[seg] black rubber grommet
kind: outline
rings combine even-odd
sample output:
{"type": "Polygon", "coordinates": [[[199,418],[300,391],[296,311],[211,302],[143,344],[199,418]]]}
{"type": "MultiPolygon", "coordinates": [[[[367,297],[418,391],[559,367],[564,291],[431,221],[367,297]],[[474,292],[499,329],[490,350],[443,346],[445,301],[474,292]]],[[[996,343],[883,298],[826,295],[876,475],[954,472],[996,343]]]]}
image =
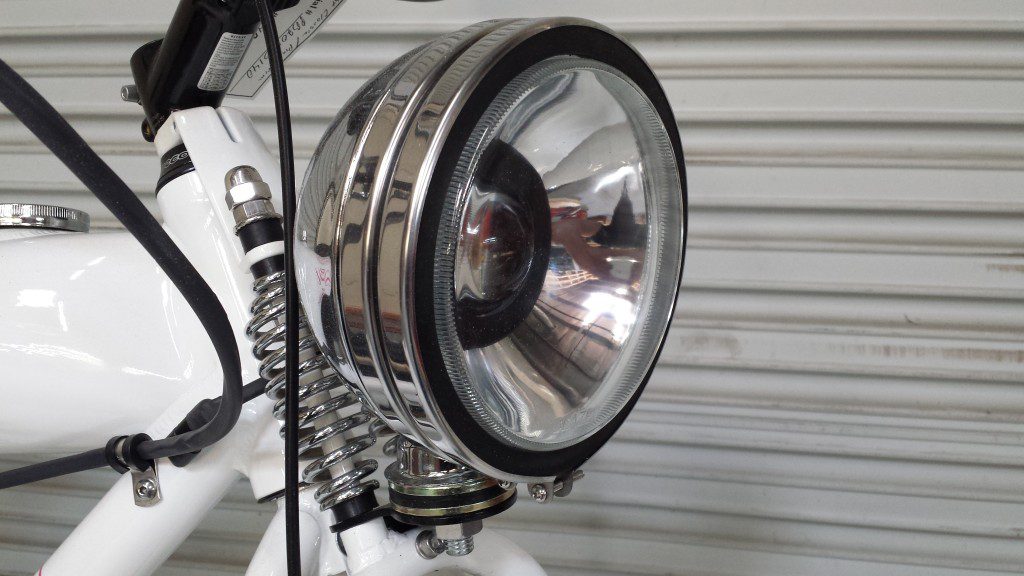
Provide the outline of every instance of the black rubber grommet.
{"type": "Polygon", "coordinates": [[[374,510],[379,506],[374,493],[372,491],[365,492],[331,507],[331,510],[334,515],[336,522],[340,524],[355,518],[358,518],[370,511],[374,510]]]}
{"type": "Polygon", "coordinates": [[[126,436],[114,436],[106,444],[104,451],[104,456],[109,466],[119,474],[123,474],[130,469],[122,463],[119,457],[118,450],[118,444],[123,440],[129,438],[126,436]]]}
{"type": "Polygon", "coordinates": [[[250,268],[254,278],[262,278],[274,273],[284,270],[284,258],[283,253],[265,258],[251,265],[250,268]]]}
{"type": "Polygon", "coordinates": [[[141,457],[138,453],[138,448],[141,443],[151,441],[151,437],[144,433],[141,433],[128,436],[121,446],[120,453],[120,459],[130,469],[138,471],[144,471],[153,467],[153,461],[141,457]]]}

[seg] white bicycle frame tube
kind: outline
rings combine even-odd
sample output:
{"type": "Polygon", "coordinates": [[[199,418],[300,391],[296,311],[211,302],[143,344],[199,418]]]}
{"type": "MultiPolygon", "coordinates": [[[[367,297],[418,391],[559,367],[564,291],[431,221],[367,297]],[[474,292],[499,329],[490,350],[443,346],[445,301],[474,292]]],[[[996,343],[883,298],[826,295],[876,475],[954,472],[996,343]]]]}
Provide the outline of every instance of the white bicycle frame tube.
{"type": "MultiPolygon", "coordinates": [[[[116,434],[144,431],[154,437],[165,437],[197,401],[220,394],[222,375],[208,338],[176,289],[126,232],[0,237],[0,252],[8,269],[20,272],[0,280],[0,350],[4,359],[5,416],[0,419],[0,454],[94,448],[116,434]],[[37,265],[43,254],[51,266],[37,265]]],[[[248,477],[256,499],[281,491],[284,484],[283,448],[269,398],[260,397],[246,404],[234,430],[181,469],[164,460],[157,462],[162,502],[150,507],[135,506],[130,476],[122,476],[38,572],[47,576],[144,576],[162,564],[240,477],[248,477]]],[[[198,108],[174,113],[156,136],[158,154],[184,142],[197,170],[172,180],[159,193],[158,202],[165,229],[216,292],[235,330],[245,381],[256,379],[257,365],[243,332],[252,299],[252,278],[224,198],[224,174],[241,164],[255,167],[279,199],[280,169],[245,113],[228,108],[198,108]]],[[[351,576],[416,576],[447,568],[482,576],[544,576],[541,566],[514,543],[486,529],[476,537],[476,551],[468,556],[422,559],[415,551],[416,530],[402,535],[389,531],[379,519],[340,533],[348,555],[343,557],[330,530],[331,514],[320,511],[309,490],[301,493],[300,527],[304,575],[328,576],[346,571],[351,576]]],[[[246,572],[248,576],[285,575],[284,518],[281,503],[246,572]]]]}

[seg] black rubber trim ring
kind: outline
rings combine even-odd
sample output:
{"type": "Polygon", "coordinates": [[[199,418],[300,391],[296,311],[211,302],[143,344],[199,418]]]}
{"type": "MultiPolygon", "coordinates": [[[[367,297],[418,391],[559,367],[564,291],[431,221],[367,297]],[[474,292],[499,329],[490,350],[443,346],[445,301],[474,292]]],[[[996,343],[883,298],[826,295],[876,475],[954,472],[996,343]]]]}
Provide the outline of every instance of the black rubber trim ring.
{"type": "Polygon", "coordinates": [[[239,229],[236,233],[245,252],[248,252],[257,247],[267,244],[279,241],[283,241],[284,237],[281,217],[273,217],[257,220],[249,223],[239,229]]]}
{"type": "Polygon", "coordinates": [[[391,517],[401,523],[419,526],[433,526],[444,525],[468,522],[485,519],[496,515],[509,509],[517,501],[517,495],[514,491],[506,500],[485,509],[467,514],[457,514],[448,516],[430,517],[412,516],[391,510],[391,517]]]}
{"type": "Polygon", "coordinates": [[[276,272],[282,271],[285,267],[283,254],[279,254],[261,260],[251,265],[250,270],[256,279],[262,278],[276,272]]]}
{"type": "Polygon", "coordinates": [[[439,496],[411,495],[389,490],[389,498],[392,504],[408,508],[444,508],[470,505],[491,500],[503,494],[508,491],[497,484],[474,492],[460,494],[439,496]]]}
{"type": "Polygon", "coordinates": [[[578,468],[599,450],[614,434],[630,412],[645,388],[666,340],[664,334],[650,369],[635,392],[616,416],[601,429],[577,444],[553,451],[534,451],[512,446],[481,427],[463,405],[450,381],[435,334],[434,287],[435,249],[444,197],[462,150],[476,124],[500,90],[516,76],[531,66],[549,57],[569,55],[592,59],[616,68],[632,80],[650,99],[667,130],[677,161],[681,185],[684,230],[683,249],[685,255],[687,208],[687,195],[683,152],[674,115],[664,91],[648,65],[629,45],[608,32],[587,26],[567,25],[543,31],[527,39],[511,50],[486,74],[460,112],[444,145],[430,182],[419,229],[415,264],[414,313],[421,360],[427,383],[445,420],[459,440],[475,455],[491,466],[508,474],[526,477],[553,477],[568,473],[578,468]]]}

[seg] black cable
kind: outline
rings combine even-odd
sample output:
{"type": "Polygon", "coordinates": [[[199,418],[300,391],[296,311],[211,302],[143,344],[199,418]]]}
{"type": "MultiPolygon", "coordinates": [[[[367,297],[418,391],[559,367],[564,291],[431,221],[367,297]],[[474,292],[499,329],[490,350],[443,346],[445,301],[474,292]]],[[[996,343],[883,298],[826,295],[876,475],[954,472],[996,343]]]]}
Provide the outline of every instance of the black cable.
{"type": "Polygon", "coordinates": [[[298,460],[298,373],[299,351],[298,335],[299,305],[294,273],[293,240],[296,202],[293,149],[288,98],[284,65],[274,17],[266,0],[255,0],[258,10],[269,57],[272,86],[276,111],[281,169],[284,228],[285,282],[285,344],[286,348],[285,423],[285,503],[287,576],[301,576],[298,505],[299,501],[298,460]]]}
{"type": "MultiPolygon", "coordinates": [[[[105,467],[110,463],[104,447],[7,471],[0,472],[0,490],[78,472],[105,467]]],[[[261,378],[247,384],[243,388],[243,401],[247,402],[263,394],[267,382],[261,378]]],[[[215,405],[221,402],[221,396],[211,400],[215,405]]],[[[207,401],[197,403],[198,407],[207,401]]]]}
{"type": "Polygon", "coordinates": [[[139,445],[137,455],[148,460],[194,452],[212,444],[226,435],[238,420],[242,403],[242,376],[236,340],[226,313],[215,293],[133,192],[93,150],[54,108],[31,85],[0,59],[0,101],[56,155],[115,216],[147,251],[181,293],[201,322],[210,338],[224,373],[222,401],[215,417],[199,429],[163,439],[146,441],[139,445]]]}
{"type": "Polygon", "coordinates": [[[56,477],[70,473],[104,467],[108,465],[104,447],[86,451],[86,452],[23,467],[0,473],[0,489],[2,489],[56,477]]]}

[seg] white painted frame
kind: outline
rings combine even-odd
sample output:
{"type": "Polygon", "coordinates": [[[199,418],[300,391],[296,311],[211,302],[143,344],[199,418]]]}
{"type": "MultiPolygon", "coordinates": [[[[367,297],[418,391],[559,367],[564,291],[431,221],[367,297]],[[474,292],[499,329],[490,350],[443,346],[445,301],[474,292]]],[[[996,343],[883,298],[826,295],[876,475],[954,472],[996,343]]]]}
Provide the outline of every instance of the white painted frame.
{"type": "MultiPolygon", "coordinates": [[[[30,282],[40,305],[27,307],[18,323],[0,326],[0,337],[19,351],[4,370],[15,381],[28,381],[47,364],[39,361],[38,351],[50,344],[47,334],[20,328],[46,325],[53,312],[46,304],[49,293],[63,304],[57,315],[67,326],[53,338],[62,371],[75,377],[51,389],[49,399],[68,413],[68,430],[54,430],[37,419],[16,420],[17,430],[0,435],[0,455],[65,441],[64,449],[92,447],[102,433],[87,428],[105,410],[135,415],[122,423],[130,426],[147,417],[145,432],[154,437],[165,437],[197,401],[219,394],[222,377],[210,344],[180,296],[126,234],[121,233],[0,238],[0,252],[9,265],[29,264],[45,249],[51,261],[64,261],[86,272],[109,260],[116,266],[104,272],[104,283],[117,291],[102,290],[101,284],[76,284],[84,274],[66,276],[66,267],[36,268],[30,282]],[[162,304],[135,312],[135,330],[151,330],[166,349],[153,351],[151,338],[125,341],[94,331],[117,316],[122,302],[148,301],[162,304]],[[131,367],[131,356],[170,355],[160,374],[131,367]],[[139,390],[165,400],[169,405],[161,412],[138,408],[139,390]],[[76,371],[90,358],[97,369],[76,371]],[[121,393],[109,396],[103,393],[109,386],[121,393]]],[[[148,508],[135,505],[131,476],[124,474],[48,560],[37,574],[88,576],[144,576],[161,565],[241,476],[248,477],[257,500],[284,488],[283,448],[269,398],[260,397],[246,404],[233,431],[181,469],[162,459],[157,463],[162,501],[148,508]]],[[[254,166],[278,195],[280,184],[279,167],[247,115],[232,108],[199,108],[173,113],[155,139],[158,155],[184,142],[197,169],[168,183],[157,197],[165,228],[219,296],[237,337],[244,378],[254,379],[258,369],[243,331],[252,297],[252,277],[224,198],[224,173],[239,165],[254,166]]],[[[339,574],[414,576],[453,566],[484,576],[544,576],[544,571],[535,560],[506,538],[487,530],[476,536],[476,551],[468,556],[424,559],[415,550],[416,530],[402,535],[388,530],[380,518],[340,533],[347,557],[335,543],[330,512],[321,512],[308,490],[301,493],[300,528],[304,576],[339,574]]],[[[250,576],[271,576],[285,574],[284,511],[281,502],[246,572],[250,576]]],[[[40,403],[39,391],[13,390],[7,404],[16,414],[29,413],[40,403]]],[[[3,296],[26,295],[17,282],[0,287],[3,296]]]]}

